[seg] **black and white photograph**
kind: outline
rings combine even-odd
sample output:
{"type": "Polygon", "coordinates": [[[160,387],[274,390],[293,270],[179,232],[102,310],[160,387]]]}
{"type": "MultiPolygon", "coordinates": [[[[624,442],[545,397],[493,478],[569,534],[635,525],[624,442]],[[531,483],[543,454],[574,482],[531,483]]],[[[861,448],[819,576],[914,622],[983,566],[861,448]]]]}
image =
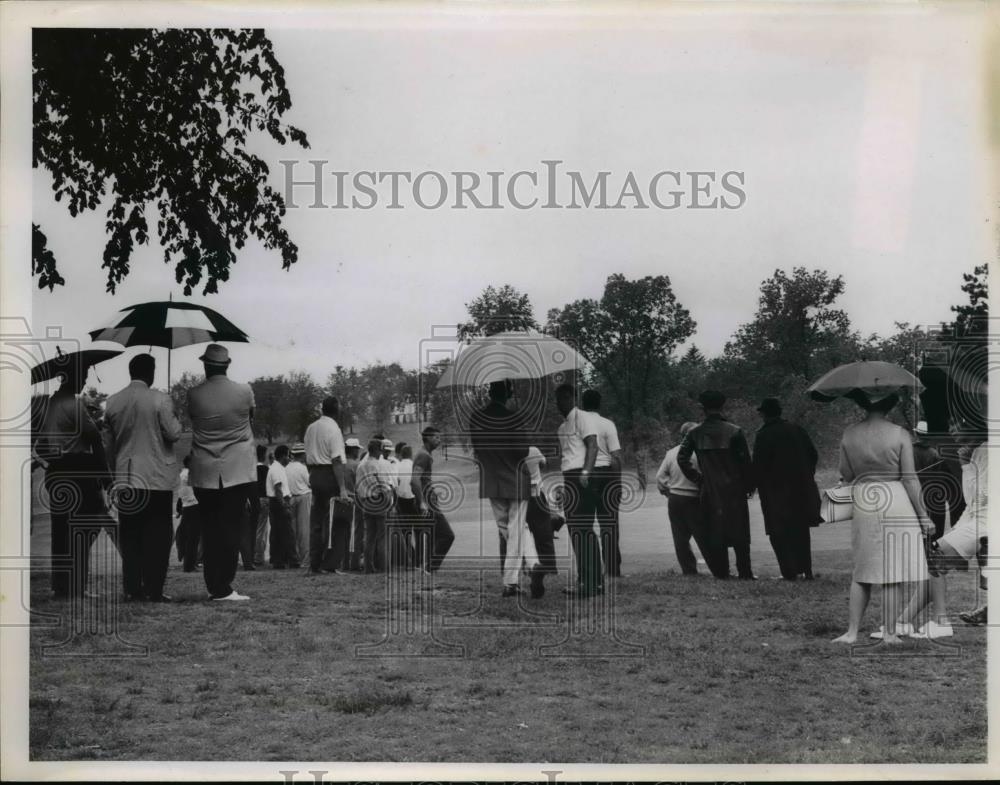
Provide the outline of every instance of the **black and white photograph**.
{"type": "Polygon", "coordinates": [[[5,780],[240,779],[289,783],[404,780],[521,782],[986,779],[997,775],[996,731],[990,727],[989,596],[990,374],[1000,363],[1000,327],[988,299],[1000,234],[1000,14],[989,3],[801,2],[27,3],[0,4],[0,500],[0,680],[5,780]]]}

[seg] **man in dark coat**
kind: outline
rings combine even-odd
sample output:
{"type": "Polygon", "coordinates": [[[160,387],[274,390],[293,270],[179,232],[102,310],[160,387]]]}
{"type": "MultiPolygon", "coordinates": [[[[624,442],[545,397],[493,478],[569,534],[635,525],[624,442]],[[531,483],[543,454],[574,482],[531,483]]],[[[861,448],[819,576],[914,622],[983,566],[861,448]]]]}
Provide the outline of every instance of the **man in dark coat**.
{"type": "Polygon", "coordinates": [[[756,580],[751,567],[749,513],[747,500],[754,490],[753,468],[745,435],[739,427],[723,418],[722,411],[726,398],[721,392],[709,390],[698,397],[705,414],[705,420],[685,436],[677,457],[678,464],[685,476],[700,487],[701,509],[710,543],[719,550],[719,577],[729,577],[728,548],[732,547],[735,552],[739,579],[756,580]],[[692,461],[692,455],[697,455],[697,468],[692,461]]]}
{"type": "Polygon", "coordinates": [[[939,539],[945,532],[946,517],[950,509],[951,524],[953,527],[966,507],[962,489],[962,469],[957,460],[949,455],[943,455],[930,443],[926,421],[919,421],[912,434],[914,462],[921,488],[922,499],[928,515],[935,526],[934,540],[939,539]]]}
{"type": "Polygon", "coordinates": [[[805,429],[783,419],[780,402],[775,398],[765,398],[757,410],[765,421],[757,432],[753,453],[753,465],[765,524],[783,579],[795,581],[799,575],[812,580],[810,528],[820,523],[820,495],[814,478],[818,454],[805,429]]]}

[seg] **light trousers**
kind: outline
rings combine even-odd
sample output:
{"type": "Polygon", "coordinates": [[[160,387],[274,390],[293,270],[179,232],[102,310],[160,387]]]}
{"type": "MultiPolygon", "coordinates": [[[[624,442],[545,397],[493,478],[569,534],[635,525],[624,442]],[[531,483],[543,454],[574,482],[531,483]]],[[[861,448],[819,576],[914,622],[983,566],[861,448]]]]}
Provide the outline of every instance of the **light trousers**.
{"type": "Polygon", "coordinates": [[[503,567],[503,581],[505,585],[518,585],[523,560],[529,570],[538,566],[539,560],[533,536],[528,528],[527,519],[528,500],[490,498],[490,501],[501,539],[507,543],[503,567]]]}

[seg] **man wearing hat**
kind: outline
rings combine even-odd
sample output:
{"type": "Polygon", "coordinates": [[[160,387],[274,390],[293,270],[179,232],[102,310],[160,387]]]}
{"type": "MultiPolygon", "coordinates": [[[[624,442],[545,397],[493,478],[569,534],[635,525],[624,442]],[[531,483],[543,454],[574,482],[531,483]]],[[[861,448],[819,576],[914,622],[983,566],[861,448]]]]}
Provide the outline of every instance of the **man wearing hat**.
{"type": "Polygon", "coordinates": [[[781,403],[775,398],[765,398],[757,410],[765,420],[756,435],[753,456],[754,471],[767,533],[784,579],[794,581],[799,575],[810,581],[813,577],[811,559],[810,528],[820,523],[820,498],[815,476],[818,454],[807,432],[801,426],[783,420],[781,403]]]}
{"type": "Polygon", "coordinates": [[[724,419],[722,412],[726,399],[720,391],[708,390],[701,393],[699,400],[705,415],[703,422],[685,436],[677,456],[677,462],[685,476],[699,486],[702,512],[711,546],[719,549],[719,571],[716,577],[729,577],[728,548],[734,548],[739,579],[756,580],[751,567],[749,513],[747,500],[754,490],[753,468],[745,435],[738,426],[724,419]],[[697,455],[697,466],[691,459],[697,455]]]}
{"type": "Polygon", "coordinates": [[[305,445],[301,441],[293,444],[290,451],[291,461],[286,467],[288,486],[291,496],[291,521],[296,555],[295,562],[304,563],[308,560],[312,493],[309,484],[309,474],[305,462],[305,445]]]}
{"type": "Polygon", "coordinates": [[[254,398],[251,386],[230,380],[227,375],[230,360],[228,350],[219,344],[210,344],[200,358],[204,365],[206,381],[188,391],[188,407],[192,430],[190,481],[199,504],[202,522],[204,578],[211,600],[244,601],[250,598],[235,591],[232,584],[236,571],[243,519],[247,514],[249,497],[256,492],[257,477],[252,423],[254,398]]]}

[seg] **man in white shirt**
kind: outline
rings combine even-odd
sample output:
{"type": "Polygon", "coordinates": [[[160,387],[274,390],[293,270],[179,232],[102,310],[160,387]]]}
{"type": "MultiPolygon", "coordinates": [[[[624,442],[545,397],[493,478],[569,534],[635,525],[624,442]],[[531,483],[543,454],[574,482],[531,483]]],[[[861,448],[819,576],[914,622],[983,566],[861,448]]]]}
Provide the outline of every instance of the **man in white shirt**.
{"type": "Polygon", "coordinates": [[[363,553],[363,571],[368,574],[385,571],[385,554],[386,516],[393,499],[391,481],[386,469],[387,462],[382,457],[382,440],[371,439],[368,446],[368,455],[358,464],[355,482],[355,498],[362,511],[365,527],[363,553]]]}
{"type": "Polygon", "coordinates": [[[304,436],[304,442],[312,496],[312,508],[310,518],[309,575],[320,575],[323,556],[329,542],[329,532],[331,521],[331,500],[335,497],[346,500],[347,494],[344,476],[345,449],[343,436],[336,419],[339,414],[339,403],[336,397],[330,396],[323,401],[321,417],[309,425],[304,436]]]}
{"type": "Polygon", "coordinates": [[[276,552],[272,554],[272,562],[275,569],[282,569],[299,566],[296,553],[291,510],[291,493],[286,468],[289,463],[289,448],[285,445],[279,445],[275,450],[275,461],[270,466],[266,481],[266,489],[269,506],[270,523],[274,534],[274,544],[276,552]]]}
{"type": "Polygon", "coordinates": [[[305,464],[305,444],[300,442],[293,445],[290,451],[291,460],[286,467],[288,486],[291,496],[291,518],[295,547],[295,561],[299,563],[307,563],[309,552],[311,505],[312,497],[309,481],[309,474],[305,464]]]}
{"type": "MultiPolygon", "coordinates": [[[[680,442],[667,452],[656,474],[656,481],[659,492],[668,498],[668,515],[675,552],[683,575],[698,575],[697,560],[690,546],[690,538],[694,538],[705,562],[714,575],[718,570],[716,553],[712,548],[708,539],[701,513],[700,500],[700,487],[684,474],[676,460],[683,438],[698,425],[693,422],[685,422],[679,430],[680,442]]],[[[697,456],[692,456],[692,463],[697,469],[697,456]]]]}
{"type": "Polygon", "coordinates": [[[619,509],[621,496],[622,474],[621,448],[616,426],[612,421],[600,415],[601,397],[598,391],[590,389],[583,392],[580,402],[583,410],[594,415],[597,423],[597,455],[595,460],[593,490],[597,506],[597,516],[600,527],[601,547],[605,573],[609,577],[621,577],[621,561],[619,525],[619,509]]]}
{"type": "Polygon", "coordinates": [[[529,530],[533,538],[541,572],[553,575],[558,574],[554,540],[553,511],[549,500],[541,490],[542,476],[541,467],[546,465],[546,458],[536,446],[529,446],[527,456],[523,462],[527,473],[531,496],[528,501],[526,519],[529,530]]]}
{"type": "Polygon", "coordinates": [[[567,527],[576,558],[578,587],[564,589],[565,593],[584,598],[602,593],[600,551],[594,528],[597,506],[591,482],[597,455],[597,436],[599,429],[595,415],[575,407],[575,388],[569,384],[562,384],[556,390],[556,405],[564,420],[557,430],[562,453],[561,466],[565,486],[563,503],[567,527]]]}

